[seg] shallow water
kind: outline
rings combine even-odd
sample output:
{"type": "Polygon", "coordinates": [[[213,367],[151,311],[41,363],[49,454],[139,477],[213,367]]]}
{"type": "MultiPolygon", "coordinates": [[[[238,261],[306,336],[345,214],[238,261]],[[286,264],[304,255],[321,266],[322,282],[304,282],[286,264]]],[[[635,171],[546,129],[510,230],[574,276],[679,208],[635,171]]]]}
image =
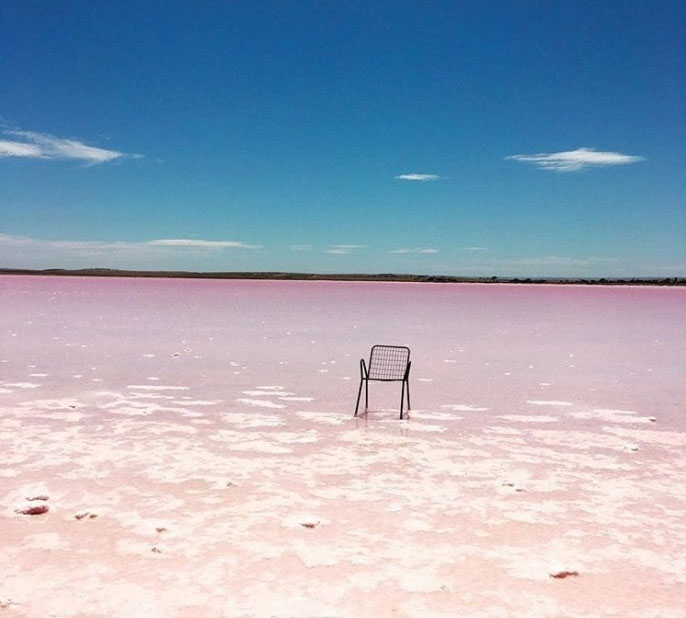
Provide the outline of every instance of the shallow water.
{"type": "Polygon", "coordinates": [[[4,462],[0,471],[0,605],[16,616],[549,616],[683,616],[686,611],[686,492],[681,481],[686,470],[686,289],[671,288],[27,277],[0,277],[0,443],[4,462]],[[359,378],[358,362],[374,343],[407,345],[412,349],[411,418],[398,422],[399,384],[371,383],[369,413],[352,418],[359,378]],[[40,501],[51,507],[47,514],[28,516],[15,512],[40,501]]]}

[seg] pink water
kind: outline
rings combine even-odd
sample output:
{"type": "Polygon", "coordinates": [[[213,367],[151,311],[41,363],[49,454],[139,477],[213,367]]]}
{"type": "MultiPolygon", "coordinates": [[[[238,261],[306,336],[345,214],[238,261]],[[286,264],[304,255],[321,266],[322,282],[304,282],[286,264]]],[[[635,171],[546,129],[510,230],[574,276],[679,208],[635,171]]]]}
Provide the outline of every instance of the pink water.
{"type": "Polygon", "coordinates": [[[606,616],[683,617],[686,613],[686,493],[683,482],[686,467],[686,289],[537,286],[0,277],[0,611],[12,616],[533,616],[606,616]],[[359,378],[358,362],[374,343],[407,345],[412,349],[411,418],[398,422],[399,384],[371,384],[369,413],[352,418],[359,378]],[[31,516],[15,512],[38,503],[49,505],[49,513],[31,516]]]}

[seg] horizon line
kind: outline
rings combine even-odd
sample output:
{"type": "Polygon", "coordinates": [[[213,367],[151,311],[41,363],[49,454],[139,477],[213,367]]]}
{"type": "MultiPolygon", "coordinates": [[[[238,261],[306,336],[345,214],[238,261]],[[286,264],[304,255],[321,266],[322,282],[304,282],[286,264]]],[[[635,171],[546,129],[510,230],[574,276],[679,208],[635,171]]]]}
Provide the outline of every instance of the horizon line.
{"type": "Polygon", "coordinates": [[[606,276],[602,277],[526,275],[507,276],[499,275],[442,275],[403,273],[316,273],[281,271],[201,271],[121,269],[96,267],[73,269],[55,268],[41,269],[19,268],[0,268],[0,275],[59,276],[112,277],[140,278],[239,279],[266,280],[315,280],[338,281],[369,281],[445,283],[513,283],[540,284],[641,285],[686,286],[686,276],[606,276]]]}

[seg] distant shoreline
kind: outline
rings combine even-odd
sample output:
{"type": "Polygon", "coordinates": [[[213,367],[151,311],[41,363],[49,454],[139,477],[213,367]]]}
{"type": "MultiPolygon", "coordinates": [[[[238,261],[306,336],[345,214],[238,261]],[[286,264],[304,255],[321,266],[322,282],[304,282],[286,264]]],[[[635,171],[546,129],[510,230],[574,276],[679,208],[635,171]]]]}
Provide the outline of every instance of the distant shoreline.
{"type": "Polygon", "coordinates": [[[0,275],[76,276],[99,277],[163,278],[261,280],[340,281],[452,283],[485,283],[578,285],[633,286],[686,286],[686,277],[606,277],[600,278],[566,277],[505,277],[495,276],[487,277],[401,274],[369,274],[357,273],[351,274],[339,273],[333,274],[286,272],[203,272],[181,271],[147,271],[98,268],[78,269],[18,269],[0,268],[0,275]]]}

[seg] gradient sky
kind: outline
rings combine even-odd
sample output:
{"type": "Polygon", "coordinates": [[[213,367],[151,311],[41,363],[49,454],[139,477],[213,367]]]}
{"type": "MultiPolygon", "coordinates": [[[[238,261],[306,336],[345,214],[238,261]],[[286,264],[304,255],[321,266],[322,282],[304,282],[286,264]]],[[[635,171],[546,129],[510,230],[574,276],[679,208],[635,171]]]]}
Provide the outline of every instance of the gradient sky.
{"type": "Polygon", "coordinates": [[[247,270],[557,276],[686,276],[686,11],[683,1],[444,1],[296,1],[156,2],[3,0],[0,13],[0,267],[98,267],[222,271],[247,270]]]}

